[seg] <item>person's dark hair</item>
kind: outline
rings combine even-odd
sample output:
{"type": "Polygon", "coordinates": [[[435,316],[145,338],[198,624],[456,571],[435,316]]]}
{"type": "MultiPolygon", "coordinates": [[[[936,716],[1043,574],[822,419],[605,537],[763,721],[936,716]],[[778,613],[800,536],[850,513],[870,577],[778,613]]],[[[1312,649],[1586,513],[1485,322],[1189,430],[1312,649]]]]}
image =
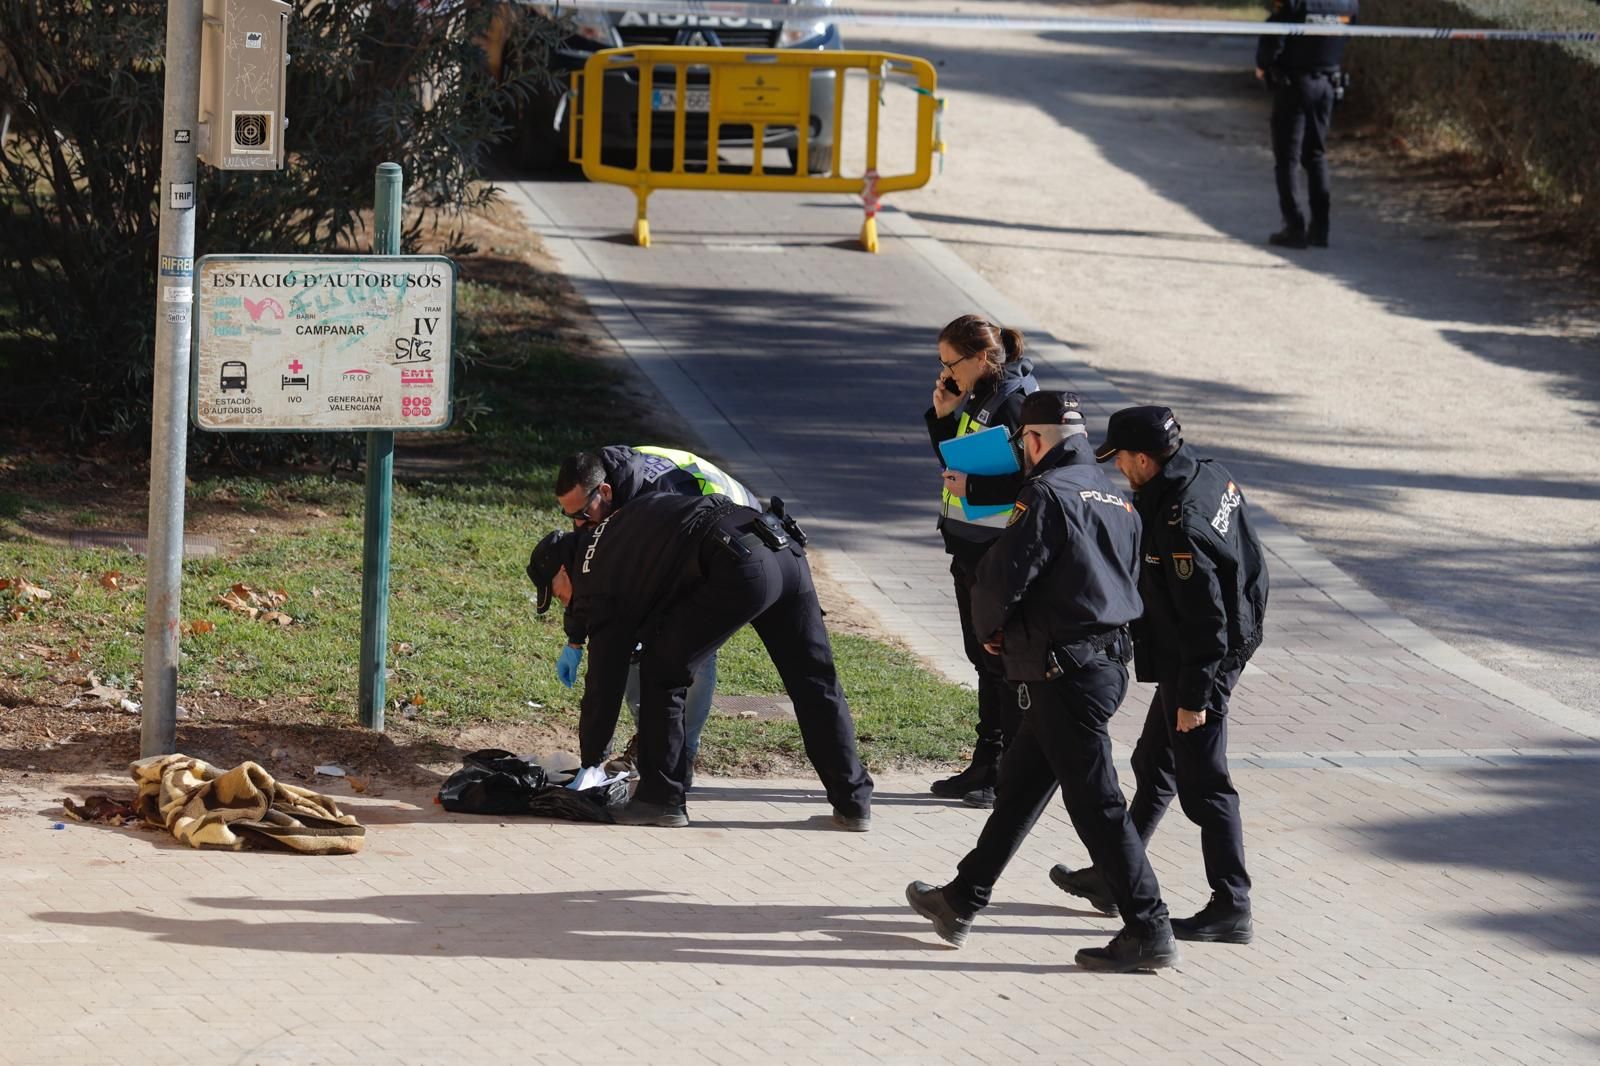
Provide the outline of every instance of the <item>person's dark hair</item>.
{"type": "Polygon", "coordinates": [[[1025,347],[1023,334],[1019,330],[1002,327],[981,316],[969,314],[955,319],[945,326],[939,336],[939,341],[948,345],[959,355],[965,358],[982,358],[993,372],[1021,358],[1025,347]]]}
{"type": "Polygon", "coordinates": [[[555,493],[558,497],[566,494],[576,487],[580,487],[586,492],[592,492],[605,480],[605,469],[598,455],[590,452],[580,452],[571,455],[563,461],[558,471],[555,484],[555,493]]]}
{"type": "Polygon", "coordinates": [[[1151,455],[1160,465],[1165,466],[1178,452],[1182,445],[1181,437],[1177,442],[1165,448],[1161,452],[1151,455]]]}

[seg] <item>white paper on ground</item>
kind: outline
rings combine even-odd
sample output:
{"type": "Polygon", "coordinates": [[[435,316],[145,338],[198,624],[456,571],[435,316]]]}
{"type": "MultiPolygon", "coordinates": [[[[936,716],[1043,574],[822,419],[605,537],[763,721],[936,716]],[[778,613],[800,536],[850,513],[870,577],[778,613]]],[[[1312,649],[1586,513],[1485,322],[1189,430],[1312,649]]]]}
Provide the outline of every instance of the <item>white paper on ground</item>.
{"type": "Polygon", "coordinates": [[[593,787],[608,785],[618,780],[626,777],[626,773],[616,773],[608,775],[602,766],[582,768],[566,787],[575,790],[581,790],[593,787]]]}

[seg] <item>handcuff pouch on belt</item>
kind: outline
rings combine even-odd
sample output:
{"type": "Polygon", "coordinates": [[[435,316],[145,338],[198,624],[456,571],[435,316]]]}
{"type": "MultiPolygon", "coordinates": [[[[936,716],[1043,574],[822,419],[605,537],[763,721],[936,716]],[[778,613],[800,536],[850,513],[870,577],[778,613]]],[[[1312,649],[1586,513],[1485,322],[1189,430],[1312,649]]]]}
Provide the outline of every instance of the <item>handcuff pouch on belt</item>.
{"type": "Polygon", "coordinates": [[[789,547],[790,539],[781,516],[772,511],[763,511],[757,517],[750,530],[771,550],[778,551],[789,547]]]}
{"type": "Polygon", "coordinates": [[[803,548],[808,543],[808,537],[796,519],[787,513],[785,503],[780,497],[772,496],[770,500],[767,513],[774,515],[780,521],[782,528],[794,542],[803,548]]]}

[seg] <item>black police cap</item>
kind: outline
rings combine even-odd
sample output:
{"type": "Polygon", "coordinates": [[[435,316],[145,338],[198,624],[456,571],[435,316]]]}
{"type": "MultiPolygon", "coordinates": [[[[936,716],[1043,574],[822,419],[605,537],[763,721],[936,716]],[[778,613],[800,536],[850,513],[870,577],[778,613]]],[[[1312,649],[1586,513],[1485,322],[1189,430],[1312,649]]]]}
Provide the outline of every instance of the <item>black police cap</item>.
{"type": "Polygon", "coordinates": [[[573,532],[557,530],[547,534],[532,551],[526,572],[537,590],[536,608],[540,615],[548,610],[552,596],[552,582],[563,567],[571,565],[578,537],[573,532]]]}
{"type": "Polygon", "coordinates": [[[1181,426],[1170,408],[1162,406],[1141,406],[1119,410],[1110,416],[1105,441],[1096,449],[1096,459],[1101,462],[1107,462],[1120,450],[1140,452],[1159,457],[1170,448],[1181,443],[1181,426]]]}
{"type": "Polygon", "coordinates": [[[1068,391],[1041,390],[1026,396],[1021,406],[1017,431],[1012,435],[1014,439],[1020,435],[1024,427],[1031,425],[1071,425],[1082,426],[1084,422],[1077,393],[1068,391]]]}

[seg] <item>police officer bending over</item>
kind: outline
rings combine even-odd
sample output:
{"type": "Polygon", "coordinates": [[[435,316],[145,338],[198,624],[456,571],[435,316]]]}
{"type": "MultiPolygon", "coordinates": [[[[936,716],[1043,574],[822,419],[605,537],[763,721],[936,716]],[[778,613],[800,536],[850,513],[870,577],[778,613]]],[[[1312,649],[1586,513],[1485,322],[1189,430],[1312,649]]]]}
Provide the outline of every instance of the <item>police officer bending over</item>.
{"type": "MultiPolygon", "coordinates": [[[[1185,448],[1176,418],[1168,407],[1147,406],[1116,411],[1096,456],[1102,463],[1113,459],[1135,491],[1135,505],[1143,519],[1141,587],[1145,615],[1133,626],[1138,679],[1158,684],[1132,761],[1138,785],[1130,808],[1133,826],[1147,844],[1176,792],[1183,811],[1200,829],[1205,868],[1212,892],[1209,903],[1193,917],[1171,921],[1177,939],[1247,944],[1254,934],[1237,796],[1228,769],[1226,755],[1228,700],[1245,663],[1260,644],[1268,587],[1265,559],[1240,490],[1224,467],[1185,448]]],[[[1050,877],[1062,890],[1084,897],[1108,914],[1117,906],[1096,868],[1074,871],[1057,864],[1050,877]]]]}
{"type": "Polygon", "coordinates": [[[1074,828],[1100,868],[1125,921],[1124,928],[1107,947],[1080,949],[1075,961],[1086,969],[1115,972],[1170,967],[1179,960],[1166,909],[1142,843],[1131,822],[1116,777],[1107,725],[1126,693],[1131,648],[1125,625],[1141,613],[1137,590],[1139,519],[1094,462],[1074,396],[1042,391],[1024,400],[1019,434],[1031,474],[1017,499],[1012,521],[979,565],[973,604],[974,621],[1003,660],[1006,677],[1016,684],[1024,717],[1000,764],[995,805],[973,850],[958,864],[956,878],[941,888],[917,881],[907,887],[907,899],[949,944],[963,944],[975,913],[988,904],[996,881],[1043,811],[1059,783],[1074,828]]]}
{"type": "MultiPolygon", "coordinates": [[[[1270,124],[1276,183],[1284,227],[1267,238],[1272,245],[1294,248],[1328,247],[1331,197],[1325,150],[1334,103],[1343,91],[1342,63],[1346,38],[1325,36],[1261,36],[1256,55],[1256,77],[1268,83],[1273,92],[1273,106],[1270,124]],[[1295,195],[1296,163],[1306,170],[1310,213],[1309,227],[1295,195]]],[[[1268,22],[1306,24],[1348,24],[1356,19],[1359,0],[1275,0],[1268,22]]]]}
{"type": "Polygon", "coordinates": [[[684,708],[686,690],[698,666],[744,624],[751,623],[767,649],[793,703],[807,753],[834,807],[834,825],[849,831],[869,830],[872,782],[858,757],[853,723],[837,675],[798,525],[781,516],[781,501],[774,501],[774,512],[758,512],[719,495],[692,497],[654,492],[637,498],[592,528],[548,534],[535,549],[528,568],[542,613],[553,597],[586,617],[591,648],[579,723],[581,759],[585,767],[599,765],[616,724],[629,657],[640,643],[639,786],[630,804],[615,816],[622,824],[679,827],[689,824],[683,796],[690,768],[685,747],[684,708]]]}
{"type": "MultiPolygon", "coordinates": [[[[689,452],[651,444],[634,447],[616,445],[570,455],[559,467],[554,488],[559,506],[577,529],[596,524],[635,497],[655,492],[697,496],[719,493],[747,506],[760,506],[747,488],[710,462],[689,452]]],[[[686,748],[691,771],[710,712],[716,683],[716,655],[714,651],[697,671],[686,697],[686,748]]],[[[558,679],[568,688],[575,686],[587,636],[587,624],[581,611],[568,610],[563,620],[568,642],[558,658],[556,667],[558,679]]],[[[636,722],[638,716],[639,688],[637,667],[629,667],[625,699],[636,722]]]]}

